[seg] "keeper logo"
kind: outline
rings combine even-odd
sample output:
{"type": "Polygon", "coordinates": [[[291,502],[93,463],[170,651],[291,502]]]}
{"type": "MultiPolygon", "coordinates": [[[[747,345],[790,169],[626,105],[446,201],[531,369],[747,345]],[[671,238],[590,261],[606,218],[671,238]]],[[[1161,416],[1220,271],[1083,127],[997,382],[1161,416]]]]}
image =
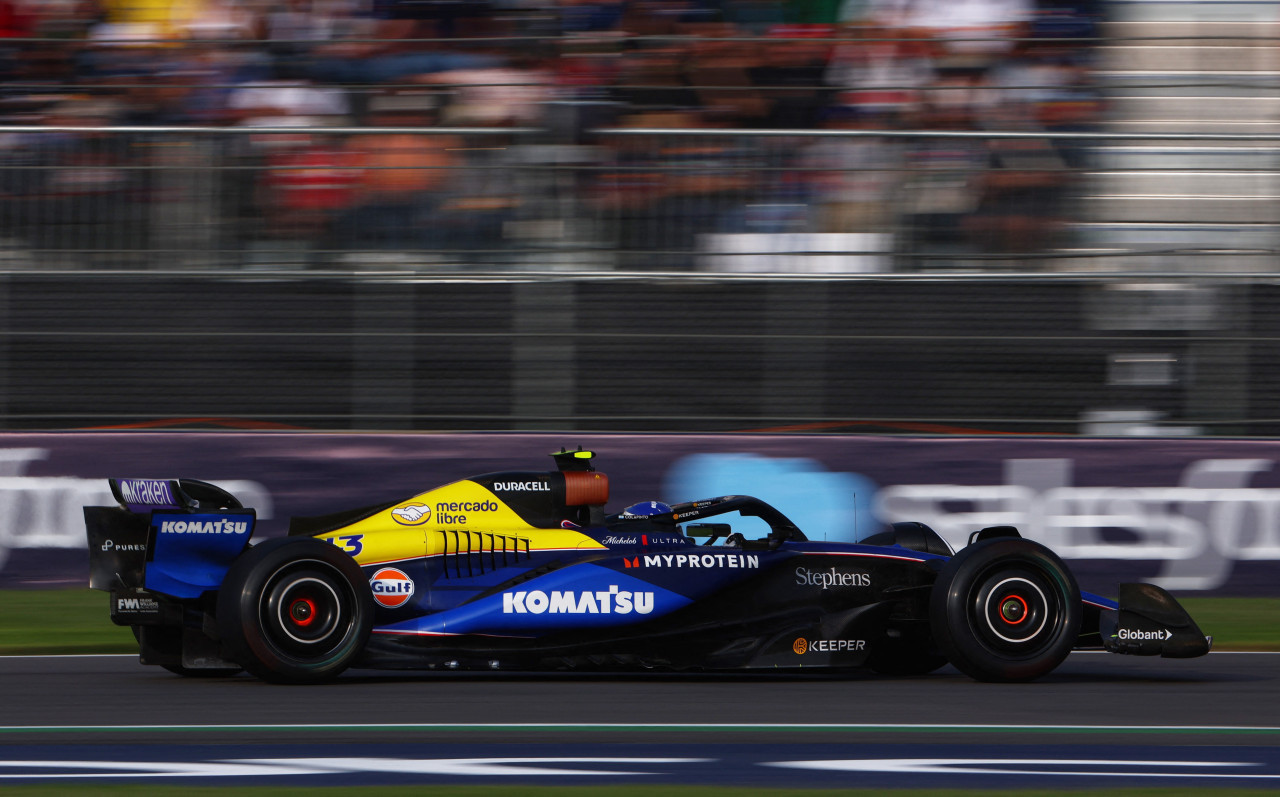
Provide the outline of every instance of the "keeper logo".
{"type": "Polygon", "coordinates": [[[822,639],[808,640],[804,638],[797,638],[793,644],[792,649],[798,655],[815,652],[830,653],[864,651],[866,647],[865,640],[843,639],[836,639],[832,640],[822,639]]]}

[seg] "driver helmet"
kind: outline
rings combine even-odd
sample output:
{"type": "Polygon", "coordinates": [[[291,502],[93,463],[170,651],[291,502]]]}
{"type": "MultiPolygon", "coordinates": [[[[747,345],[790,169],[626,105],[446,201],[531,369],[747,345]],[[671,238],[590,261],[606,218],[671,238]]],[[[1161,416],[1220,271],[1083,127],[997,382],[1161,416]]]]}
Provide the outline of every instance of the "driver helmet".
{"type": "Polygon", "coordinates": [[[649,518],[656,515],[660,515],[669,513],[673,510],[670,506],[661,502],[651,500],[634,504],[624,509],[620,515],[620,519],[625,520],[633,520],[649,518]]]}

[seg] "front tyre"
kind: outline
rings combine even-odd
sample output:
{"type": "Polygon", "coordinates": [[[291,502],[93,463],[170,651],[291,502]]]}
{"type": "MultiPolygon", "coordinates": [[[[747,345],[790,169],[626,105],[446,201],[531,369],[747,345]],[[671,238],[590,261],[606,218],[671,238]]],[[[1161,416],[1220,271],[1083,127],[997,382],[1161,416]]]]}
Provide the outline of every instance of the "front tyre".
{"type": "Polygon", "coordinates": [[[1082,615],[1081,595],[1074,577],[1058,557],[1046,547],[1030,540],[1002,538],[981,542],[963,549],[942,568],[932,592],[930,607],[931,630],[938,646],[956,668],[980,681],[1028,681],[1052,671],[1066,658],[1077,641],[1082,615]]]}
{"type": "Polygon", "coordinates": [[[219,591],[217,610],[219,634],[230,658],[251,673],[267,681],[283,683],[316,683],[334,679],[361,653],[371,633],[373,608],[370,588],[360,568],[350,556],[329,543],[311,538],[285,538],[270,539],[245,551],[231,566],[219,591]]]}

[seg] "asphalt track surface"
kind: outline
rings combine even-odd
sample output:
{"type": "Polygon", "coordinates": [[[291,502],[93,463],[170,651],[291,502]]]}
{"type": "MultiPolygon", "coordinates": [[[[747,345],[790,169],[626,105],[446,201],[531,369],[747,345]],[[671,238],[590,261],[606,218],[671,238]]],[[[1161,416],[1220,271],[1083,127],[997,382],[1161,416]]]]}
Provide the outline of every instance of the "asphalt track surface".
{"type": "Polygon", "coordinates": [[[275,687],[249,678],[185,679],[122,656],[0,658],[0,789],[5,783],[136,779],[151,782],[322,784],[473,782],[533,783],[676,782],[736,785],[909,787],[1216,786],[1280,789],[1280,654],[1219,653],[1195,660],[1164,660],[1078,652],[1053,674],[1031,684],[983,684],[947,668],[929,676],[902,678],[801,675],[554,675],[351,672],[332,685],[275,687]]]}

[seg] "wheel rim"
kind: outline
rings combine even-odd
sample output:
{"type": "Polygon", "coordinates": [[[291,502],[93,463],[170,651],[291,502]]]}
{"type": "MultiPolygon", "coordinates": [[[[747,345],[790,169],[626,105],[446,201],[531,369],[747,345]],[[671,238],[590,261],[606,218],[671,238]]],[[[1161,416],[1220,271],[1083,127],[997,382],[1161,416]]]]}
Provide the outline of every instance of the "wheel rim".
{"type": "Polygon", "coordinates": [[[279,650],[298,656],[309,658],[323,655],[337,647],[346,637],[354,615],[353,601],[339,575],[320,568],[322,563],[309,562],[301,564],[297,563],[276,572],[267,582],[260,608],[260,617],[265,634],[279,650]]]}
{"type": "Polygon", "coordinates": [[[1004,566],[985,574],[977,580],[970,608],[971,622],[979,638],[986,647],[1004,654],[1035,655],[1053,642],[1064,610],[1061,601],[1051,582],[1044,574],[1029,568],[1010,569],[1004,566]]]}

